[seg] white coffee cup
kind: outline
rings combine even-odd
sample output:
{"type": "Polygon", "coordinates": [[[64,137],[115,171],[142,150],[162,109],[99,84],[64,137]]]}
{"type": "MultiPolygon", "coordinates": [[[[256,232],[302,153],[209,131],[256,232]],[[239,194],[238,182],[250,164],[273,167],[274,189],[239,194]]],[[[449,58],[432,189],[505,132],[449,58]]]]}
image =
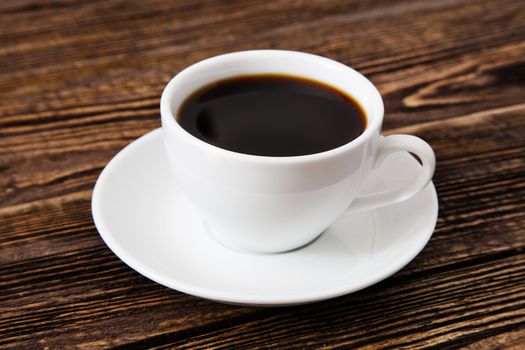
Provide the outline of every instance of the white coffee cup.
{"type": "Polygon", "coordinates": [[[315,239],[346,210],[366,210],[388,205],[408,199],[424,189],[434,175],[435,157],[432,149],[426,142],[414,136],[406,135],[381,136],[381,128],[384,112],[382,98],[373,84],[357,71],[333,60],[306,53],[277,50],[254,50],[225,54],[201,61],[183,70],[168,83],[161,97],[161,115],[164,140],[175,180],[197,208],[213,235],[220,241],[228,245],[255,252],[282,252],[300,247],[315,239]],[[216,147],[197,138],[183,129],[176,120],[179,108],[189,94],[210,83],[230,77],[262,73],[274,73],[303,77],[325,83],[349,94],[360,103],[366,113],[367,127],[361,135],[347,144],[325,152],[301,156],[273,157],[242,154],[216,147]],[[397,151],[408,151],[418,156],[422,163],[422,170],[418,177],[408,186],[366,196],[359,196],[360,187],[369,174],[391,153],[397,151]]]}

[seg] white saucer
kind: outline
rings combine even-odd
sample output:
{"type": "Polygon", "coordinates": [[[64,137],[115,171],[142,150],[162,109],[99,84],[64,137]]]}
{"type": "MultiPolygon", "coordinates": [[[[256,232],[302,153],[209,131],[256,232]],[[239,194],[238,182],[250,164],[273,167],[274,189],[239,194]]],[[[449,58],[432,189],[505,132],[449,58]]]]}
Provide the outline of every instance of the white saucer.
{"type": "MultiPolygon", "coordinates": [[[[143,275],[163,285],[191,295],[228,303],[258,305],[286,305],[312,302],[335,297],[359,290],[385,279],[406,265],[421,251],[431,237],[437,220],[438,202],[433,183],[417,196],[400,204],[372,211],[344,215],[313,243],[301,249],[281,254],[257,254],[237,251],[222,245],[208,234],[198,213],[173,181],[165,154],[161,130],[157,129],[134,141],[113,158],[100,175],[93,192],[92,207],[94,221],[104,241],[121,260],[143,275]]],[[[399,185],[414,178],[419,170],[419,163],[407,153],[397,153],[388,157],[365,185],[365,192],[373,192],[399,185]]]]}

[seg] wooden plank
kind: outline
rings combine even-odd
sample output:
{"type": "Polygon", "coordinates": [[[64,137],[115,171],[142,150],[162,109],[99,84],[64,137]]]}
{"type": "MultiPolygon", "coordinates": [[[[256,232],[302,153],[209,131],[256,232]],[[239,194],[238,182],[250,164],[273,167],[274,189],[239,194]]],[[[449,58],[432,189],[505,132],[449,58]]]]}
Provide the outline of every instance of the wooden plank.
{"type": "MultiPolygon", "coordinates": [[[[11,334],[10,341],[32,341],[30,335],[37,331],[40,338],[67,339],[66,335],[60,335],[55,328],[67,321],[68,326],[64,334],[81,332],[83,341],[102,341],[101,346],[108,337],[118,344],[141,338],[142,332],[130,325],[128,313],[146,322],[156,331],[154,337],[197,327],[213,328],[205,325],[228,314],[239,319],[240,325],[253,316],[253,310],[216,305],[175,293],[146,280],[120,262],[101,242],[91,222],[90,209],[90,190],[76,197],[66,197],[61,201],[45,201],[31,205],[12,206],[0,214],[2,222],[6,223],[0,237],[1,260],[0,283],[4,297],[0,303],[4,305],[0,326],[3,334],[11,334]],[[99,329],[102,321],[111,331],[82,333],[81,329],[99,329]],[[62,294],[64,285],[68,286],[67,297],[62,294]],[[127,338],[118,340],[118,334],[125,334],[127,338]],[[206,313],[209,318],[203,319],[200,313],[206,313]],[[10,327],[14,324],[19,325],[10,332],[10,327]],[[179,320],[179,312],[186,316],[179,320]],[[107,305],[102,309],[94,306],[107,305]]],[[[475,114],[440,122],[395,129],[391,132],[412,132],[430,140],[438,154],[438,168],[435,181],[441,201],[440,218],[434,237],[421,255],[389,282],[394,287],[405,278],[414,278],[416,283],[421,283],[417,277],[437,272],[446,273],[450,265],[468,266],[476,259],[486,259],[499,254],[517,256],[515,263],[523,262],[523,256],[518,253],[525,247],[523,232],[525,223],[523,175],[525,171],[525,162],[522,156],[525,149],[525,106],[519,106],[475,114]],[[499,181],[494,181],[495,174],[501,174],[499,181]]],[[[367,290],[363,295],[375,295],[367,290]]],[[[507,297],[515,298],[511,292],[507,297]]]]}
{"type": "MultiPolygon", "coordinates": [[[[6,32],[3,38],[4,48],[0,53],[1,91],[11,99],[5,113],[16,115],[104,103],[112,105],[123,100],[158,97],[167,80],[178,70],[200,59],[223,52],[258,47],[284,47],[314,52],[338,59],[370,74],[380,87],[386,85],[385,92],[391,93],[393,83],[401,85],[404,89],[418,89],[441,74],[460,75],[453,69],[475,70],[478,62],[464,62],[458,67],[458,58],[467,53],[487,59],[489,49],[523,43],[525,32],[521,2],[508,1],[501,5],[493,2],[477,3],[452,1],[440,2],[375,2],[372,8],[359,3],[342,4],[336,1],[288,2],[281,1],[270,7],[262,3],[235,4],[213,3],[202,6],[170,5],[154,3],[150,6],[136,7],[117,1],[112,7],[104,2],[86,3],[72,11],[68,8],[48,13],[45,21],[32,18],[32,25],[14,33],[6,32]],[[444,67],[434,67],[435,61],[449,61],[444,67]],[[420,36],[417,41],[413,39],[414,29],[420,36]],[[386,75],[378,76],[382,70],[387,70],[386,75]],[[241,20],[249,14],[249,20],[241,20]]],[[[9,25],[21,19],[8,13],[1,18],[8,28],[22,28],[9,25]]],[[[441,109],[441,117],[449,115],[441,109]]],[[[513,56],[523,56],[521,50],[513,56]]]]}
{"type": "Polygon", "coordinates": [[[525,315],[524,299],[525,195],[525,8],[522,1],[411,1],[345,1],[331,0],[258,2],[199,1],[46,1],[24,0],[0,4],[0,348],[98,348],[119,347],[301,348],[340,347],[453,349],[466,346],[475,349],[524,347],[525,315]],[[183,295],[148,281],[119,261],[101,241],[92,222],[90,208],[91,190],[100,171],[117,151],[144,133],[159,126],[158,100],[165,83],[180,69],[203,58],[225,52],[256,48],[288,48],[321,54],[353,66],[367,75],[381,90],[387,111],[384,126],[386,133],[418,134],[432,144],[439,160],[434,181],[440,198],[440,215],[436,231],[428,246],[410,265],[391,278],[364,291],[314,305],[280,309],[256,309],[218,304],[183,295]]]}

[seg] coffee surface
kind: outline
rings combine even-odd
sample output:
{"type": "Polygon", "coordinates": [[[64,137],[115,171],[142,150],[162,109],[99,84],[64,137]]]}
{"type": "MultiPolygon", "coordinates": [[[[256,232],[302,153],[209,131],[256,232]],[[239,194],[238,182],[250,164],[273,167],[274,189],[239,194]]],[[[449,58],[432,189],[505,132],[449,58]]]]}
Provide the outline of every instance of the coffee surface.
{"type": "Polygon", "coordinates": [[[283,75],[248,75],[215,82],[200,89],[191,95],[184,101],[177,117],[179,124],[192,135],[208,143],[224,149],[245,154],[280,157],[314,154],[339,147],[357,138],[366,128],[366,117],[360,105],[350,97],[332,87],[308,79],[283,75]]]}

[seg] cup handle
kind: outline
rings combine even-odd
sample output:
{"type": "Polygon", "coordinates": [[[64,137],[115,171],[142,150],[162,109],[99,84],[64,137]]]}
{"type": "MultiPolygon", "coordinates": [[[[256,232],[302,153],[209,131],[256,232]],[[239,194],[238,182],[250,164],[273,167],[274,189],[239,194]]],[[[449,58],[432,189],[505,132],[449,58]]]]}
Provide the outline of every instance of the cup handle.
{"type": "Polygon", "coordinates": [[[416,136],[399,134],[401,135],[393,135],[382,138],[379,145],[372,165],[372,169],[377,169],[385,158],[392,153],[400,151],[407,151],[417,156],[422,161],[422,171],[415,180],[409,185],[402,187],[368,195],[358,196],[351,204],[348,209],[349,212],[374,209],[403,201],[412,197],[424,189],[431,180],[435,169],[435,155],[430,145],[416,136]]]}

